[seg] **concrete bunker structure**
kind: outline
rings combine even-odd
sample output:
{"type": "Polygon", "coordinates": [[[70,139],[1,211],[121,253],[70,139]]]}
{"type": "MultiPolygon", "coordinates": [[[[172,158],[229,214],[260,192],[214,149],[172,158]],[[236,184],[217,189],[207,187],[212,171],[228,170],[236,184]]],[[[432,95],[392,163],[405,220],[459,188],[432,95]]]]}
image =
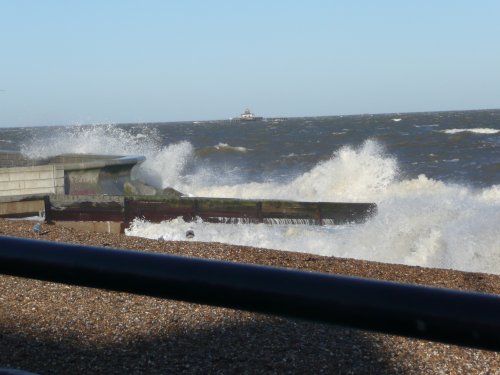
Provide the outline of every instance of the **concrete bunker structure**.
{"type": "Polygon", "coordinates": [[[124,184],[130,181],[132,168],[145,160],[144,156],[130,156],[83,154],[63,154],[52,157],[40,159],[29,158],[18,152],[0,152],[0,217],[21,217],[39,215],[46,210],[48,196],[60,196],[75,195],[93,196],[124,195],[124,184]]]}
{"type": "Polygon", "coordinates": [[[122,195],[124,191],[124,183],[131,180],[131,171],[134,166],[143,162],[146,158],[142,156],[129,156],[82,154],[64,154],[44,159],[30,159],[19,153],[7,152],[0,152],[0,196],[21,196],[40,194],[103,195],[122,195]]]}

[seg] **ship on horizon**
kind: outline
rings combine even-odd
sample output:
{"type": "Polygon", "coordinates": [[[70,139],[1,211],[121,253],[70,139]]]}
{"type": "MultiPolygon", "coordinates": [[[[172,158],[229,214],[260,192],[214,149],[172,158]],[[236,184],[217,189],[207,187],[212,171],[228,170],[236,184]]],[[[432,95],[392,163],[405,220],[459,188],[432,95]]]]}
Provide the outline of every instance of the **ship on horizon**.
{"type": "Polygon", "coordinates": [[[256,121],[263,120],[263,117],[260,117],[256,116],[247,108],[244,112],[244,113],[240,115],[239,120],[242,121],[256,121]]]}

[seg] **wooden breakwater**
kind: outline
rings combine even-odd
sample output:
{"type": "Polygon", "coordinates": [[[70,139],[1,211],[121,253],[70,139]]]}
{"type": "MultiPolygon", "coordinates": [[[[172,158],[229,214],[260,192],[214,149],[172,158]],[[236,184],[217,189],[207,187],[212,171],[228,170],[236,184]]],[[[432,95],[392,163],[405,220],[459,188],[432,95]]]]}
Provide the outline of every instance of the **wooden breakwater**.
{"type": "Polygon", "coordinates": [[[45,214],[45,222],[60,224],[66,226],[94,231],[115,232],[123,232],[137,218],[153,222],[167,221],[181,217],[187,222],[197,220],[215,223],[252,223],[330,225],[361,223],[376,213],[377,207],[374,203],[305,202],[278,200],[251,200],[227,198],[207,198],[151,196],[67,195],[52,195],[43,195],[0,197],[0,216],[5,218],[22,217],[45,214]]]}
{"type": "Polygon", "coordinates": [[[292,221],[321,225],[327,222],[334,224],[342,224],[363,221],[374,212],[376,205],[369,203],[342,203],[320,202],[303,202],[276,200],[251,200],[224,198],[183,198],[171,199],[136,197],[132,198],[125,198],[125,222],[137,217],[143,217],[148,220],[155,221],[169,220],[181,216],[187,221],[194,220],[198,218],[208,222],[235,222],[237,218],[239,222],[257,223],[279,221],[292,221]]]}
{"type": "Polygon", "coordinates": [[[216,223],[289,223],[322,225],[327,224],[333,225],[351,223],[361,223],[376,212],[376,205],[372,203],[301,202],[278,200],[250,200],[226,198],[194,198],[190,197],[168,198],[157,196],[77,196],[65,195],[59,196],[53,195],[46,199],[45,215],[47,222],[120,222],[122,232],[136,217],[153,222],[159,222],[181,217],[186,221],[199,220],[216,223]]]}

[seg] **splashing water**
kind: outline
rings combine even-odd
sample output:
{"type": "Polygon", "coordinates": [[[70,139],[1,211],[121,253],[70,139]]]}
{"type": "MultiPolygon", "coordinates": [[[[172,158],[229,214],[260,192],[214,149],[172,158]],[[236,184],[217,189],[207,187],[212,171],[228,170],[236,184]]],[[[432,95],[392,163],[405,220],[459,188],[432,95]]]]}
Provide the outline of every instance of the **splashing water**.
{"type": "Polygon", "coordinates": [[[99,125],[70,127],[59,130],[44,138],[35,138],[25,143],[21,147],[21,152],[26,155],[33,158],[43,158],[60,154],[69,153],[87,153],[111,155],[138,154],[148,156],[158,152],[159,148],[159,144],[155,142],[156,136],[154,129],[150,130],[150,134],[146,138],[142,134],[134,135],[109,123],[108,125],[99,125]]]}
{"type": "Polygon", "coordinates": [[[194,153],[193,148],[188,142],[181,142],[181,143],[170,145],[162,148],[156,153],[151,156],[147,157],[146,161],[135,171],[134,177],[140,179],[149,184],[163,189],[167,187],[182,188],[181,177],[187,164],[192,158],[194,153]]]}
{"type": "Polygon", "coordinates": [[[156,224],[136,220],[127,233],[154,239],[160,236],[170,240],[184,240],[183,236],[187,229],[194,229],[197,241],[217,242],[311,253],[315,254],[439,268],[447,268],[500,274],[500,235],[497,227],[500,222],[500,199],[489,191],[473,192],[461,186],[447,186],[421,176],[417,179],[396,183],[390,187],[378,205],[378,214],[366,223],[358,225],[316,227],[303,225],[229,224],[213,224],[201,222],[187,223],[180,219],[156,224]]]}
{"type": "Polygon", "coordinates": [[[155,224],[137,220],[126,233],[151,238],[163,237],[172,240],[184,240],[184,234],[189,227],[194,230],[197,241],[218,242],[312,253],[321,255],[363,259],[383,262],[494,273],[500,274],[500,233],[497,228],[500,221],[500,195],[498,186],[480,190],[472,190],[464,186],[449,184],[430,179],[423,174],[412,180],[398,180],[398,167],[395,159],[384,154],[383,148],[375,142],[367,140],[361,148],[344,147],[334,153],[331,159],[320,163],[307,172],[288,183],[247,183],[238,185],[204,186],[202,179],[198,179],[196,184],[183,186],[197,196],[226,196],[246,198],[272,198],[327,201],[373,201],[378,203],[378,214],[363,225],[313,227],[305,225],[223,224],[213,224],[200,222],[186,223],[181,219],[155,224]]]}
{"type": "Polygon", "coordinates": [[[395,179],[398,172],[397,163],[394,158],[385,156],[383,148],[377,142],[368,140],[360,148],[344,147],[337,151],[330,159],[320,163],[310,170],[286,184],[280,183],[250,183],[235,185],[210,185],[198,178],[195,184],[183,187],[194,196],[217,197],[229,197],[251,199],[285,199],[307,201],[336,201],[357,202],[365,200],[376,200],[395,179]]]}
{"type": "Polygon", "coordinates": [[[22,145],[21,152],[31,158],[44,158],[66,153],[100,154],[109,155],[143,155],[147,159],[139,167],[134,169],[132,177],[143,181],[158,188],[177,187],[181,181],[180,177],[185,167],[194,154],[193,147],[187,142],[163,146],[157,141],[159,138],[156,129],[143,129],[148,134],[140,133],[135,135],[113,125],[94,125],[81,127],[66,128],[48,138],[40,139],[34,139],[22,145]]]}
{"type": "Polygon", "coordinates": [[[194,196],[269,199],[276,198],[309,201],[324,201],[377,202],[378,214],[365,223],[358,225],[316,227],[307,225],[213,224],[200,222],[186,223],[181,219],[155,224],[136,219],[126,234],[158,239],[161,235],[168,240],[185,240],[186,230],[193,229],[197,241],[212,241],[269,248],[404,264],[485,272],[500,274],[500,185],[475,190],[462,185],[446,183],[421,175],[412,179],[400,180],[397,160],[375,141],[369,140],[357,148],[346,146],[335,151],[330,158],[318,163],[307,171],[289,181],[228,183],[222,179],[220,170],[198,160],[193,146],[186,141],[165,145],[161,144],[155,131],[144,129],[136,135],[114,126],[95,126],[66,129],[51,139],[35,140],[24,145],[21,150],[30,157],[44,157],[69,152],[116,154],[124,155],[137,154],[146,156],[147,160],[134,171],[134,176],[154,186],[163,188],[169,186],[194,196]]]}

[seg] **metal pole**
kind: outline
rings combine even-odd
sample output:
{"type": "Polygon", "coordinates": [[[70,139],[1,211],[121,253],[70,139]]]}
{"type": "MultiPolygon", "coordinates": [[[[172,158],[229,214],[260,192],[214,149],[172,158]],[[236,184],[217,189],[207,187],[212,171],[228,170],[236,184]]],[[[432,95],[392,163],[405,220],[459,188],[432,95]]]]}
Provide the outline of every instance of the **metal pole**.
{"type": "Polygon", "coordinates": [[[500,350],[500,296],[465,292],[318,273],[159,254],[101,248],[4,237],[0,237],[0,273],[37,279],[187,301],[197,303],[214,305],[348,326],[363,329],[491,350],[500,350]]]}

